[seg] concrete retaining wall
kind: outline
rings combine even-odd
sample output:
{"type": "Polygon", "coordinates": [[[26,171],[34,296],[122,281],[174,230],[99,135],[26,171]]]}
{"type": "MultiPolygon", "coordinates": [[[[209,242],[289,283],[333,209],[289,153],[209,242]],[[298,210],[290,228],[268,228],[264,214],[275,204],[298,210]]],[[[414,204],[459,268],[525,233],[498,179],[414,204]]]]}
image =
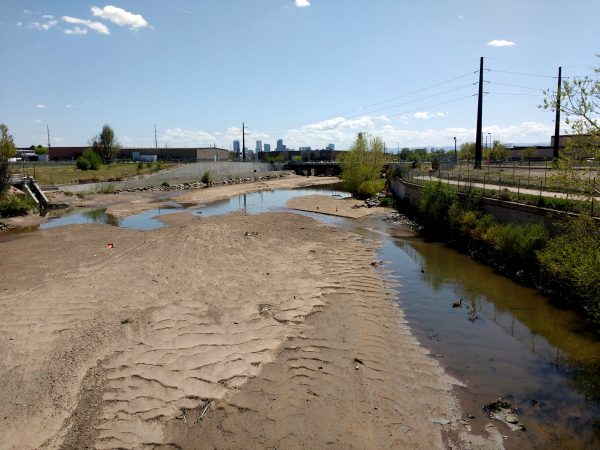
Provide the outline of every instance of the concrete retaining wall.
{"type": "MultiPolygon", "coordinates": [[[[489,198],[483,198],[482,200],[485,211],[492,215],[499,223],[515,223],[519,224],[526,223],[535,222],[539,223],[551,221],[559,221],[571,216],[576,216],[576,214],[512,202],[489,198]]],[[[396,178],[390,181],[390,186],[392,191],[398,198],[406,200],[411,207],[418,208],[421,195],[421,186],[413,183],[409,183],[398,178],[396,178]]],[[[467,195],[460,192],[459,195],[467,195]]]]}
{"type": "Polygon", "coordinates": [[[270,174],[281,173],[273,171],[273,166],[267,163],[249,162],[238,162],[229,161],[225,162],[202,162],[187,164],[181,167],[163,171],[142,178],[120,181],[61,185],[57,187],[62,191],[79,192],[95,192],[111,186],[118,190],[123,190],[142,187],[152,187],[159,186],[164,182],[171,184],[175,184],[188,183],[200,181],[205,171],[209,172],[213,180],[228,178],[233,178],[266,175],[270,174]]]}

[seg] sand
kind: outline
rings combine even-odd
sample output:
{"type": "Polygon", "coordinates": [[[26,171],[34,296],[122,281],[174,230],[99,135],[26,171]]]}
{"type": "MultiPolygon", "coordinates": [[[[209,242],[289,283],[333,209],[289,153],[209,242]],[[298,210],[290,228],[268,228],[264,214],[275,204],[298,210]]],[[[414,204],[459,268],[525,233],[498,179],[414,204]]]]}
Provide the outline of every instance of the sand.
{"type": "MultiPolygon", "coordinates": [[[[75,225],[38,231],[0,244],[0,379],[4,380],[0,395],[0,448],[340,448],[442,448],[452,430],[460,430],[460,410],[451,389],[454,382],[414,339],[378,268],[374,252],[376,243],[364,242],[361,237],[296,214],[276,213],[251,216],[238,213],[206,219],[180,213],[160,217],[171,226],[152,231],[136,231],[104,225],[75,225]]],[[[224,194],[208,190],[185,193],[198,202],[224,194]]],[[[491,446],[492,441],[480,441],[482,448],[491,446]]],[[[236,185],[219,188],[231,192],[236,185]]]]}
{"type": "Polygon", "coordinates": [[[356,219],[370,215],[395,212],[392,208],[377,207],[367,208],[363,200],[351,198],[339,198],[323,195],[309,195],[290,199],[287,204],[288,208],[305,211],[356,219]]]}

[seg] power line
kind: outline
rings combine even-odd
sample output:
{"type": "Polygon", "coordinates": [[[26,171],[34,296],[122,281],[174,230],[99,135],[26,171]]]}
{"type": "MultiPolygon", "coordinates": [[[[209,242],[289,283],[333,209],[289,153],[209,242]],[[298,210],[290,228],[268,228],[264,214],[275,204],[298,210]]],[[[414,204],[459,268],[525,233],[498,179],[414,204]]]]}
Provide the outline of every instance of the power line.
{"type": "Polygon", "coordinates": [[[393,114],[388,116],[389,117],[394,117],[418,111],[421,109],[430,108],[447,104],[455,102],[476,96],[478,94],[471,94],[469,95],[456,98],[446,101],[434,104],[432,104],[411,110],[393,114]]]}
{"type": "Polygon", "coordinates": [[[500,92],[486,92],[486,94],[499,95],[519,96],[525,96],[540,97],[544,95],[543,93],[538,94],[520,93],[500,92]]]}
{"type": "MultiPolygon", "coordinates": [[[[257,126],[256,129],[269,130],[276,130],[299,126],[309,123],[317,122],[325,120],[333,116],[337,116],[360,110],[366,109],[386,103],[437,87],[472,75],[477,72],[475,71],[457,76],[429,86],[412,91],[380,101],[357,108],[352,109],[344,112],[334,113],[330,114],[326,117],[322,116],[318,118],[286,125],[272,126],[257,126]]],[[[372,111],[363,111],[350,117],[357,117],[363,114],[365,114],[379,111],[383,109],[379,109],[372,111]]],[[[388,108],[391,108],[404,105],[405,103],[400,104],[388,108]]],[[[423,97],[419,99],[430,98],[428,97],[423,97]]],[[[464,85],[456,89],[465,87],[464,85]]],[[[446,91],[451,92],[452,90],[446,91]]]]}
{"type": "Polygon", "coordinates": [[[489,69],[490,71],[495,72],[505,73],[512,74],[527,76],[535,77],[550,78],[556,78],[555,76],[539,74],[520,72],[509,71],[497,69],[489,69]]]}
{"type": "Polygon", "coordinates": [[[541,88],[536,88],[532,87],[519,85],[507,83],[492,81],[490,80],[485,82],[489,83],[494,84],[507,86],[520,88],[525,89],[533,90],[537,91],[541,91],[545,90],[541,88]]]}

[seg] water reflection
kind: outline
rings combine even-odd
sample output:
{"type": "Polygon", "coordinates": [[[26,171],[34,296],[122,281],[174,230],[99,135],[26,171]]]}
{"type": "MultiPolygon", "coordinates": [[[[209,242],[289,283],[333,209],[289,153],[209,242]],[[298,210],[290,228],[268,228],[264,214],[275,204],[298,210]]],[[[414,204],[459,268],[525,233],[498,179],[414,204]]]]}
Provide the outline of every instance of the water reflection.
{"type": "Polygon", "coordinates": [[[417,337],[434,353],[443,355],[443,363],[449,372],[466,382],[473,406],[479,408],[485,403],[503,395],[511,394],[530,432],[513,438],[512,445],[547,445],[559,438],[551,436],[561,428],[561,442],[583,439],[576,445],[599,446],[600,438],[595,431],[595,424],[600,414],[600,341],[577,313],[556,307],[535,290],[521,286],[463,255],[438,244],[415,239],[395,239],[385,244],[381,252],[393,273],[401,277],[399,300],[417,337]],[[456,298],[463,298],[463,308],[451,308],[456,298]]]}

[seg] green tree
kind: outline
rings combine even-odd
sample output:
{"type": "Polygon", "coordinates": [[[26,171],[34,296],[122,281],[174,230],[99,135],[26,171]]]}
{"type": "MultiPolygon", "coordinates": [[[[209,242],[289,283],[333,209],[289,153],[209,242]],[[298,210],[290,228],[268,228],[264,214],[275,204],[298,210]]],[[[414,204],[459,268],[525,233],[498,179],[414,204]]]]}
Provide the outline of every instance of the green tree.
{"type": "Polygon", "coordinates": [[[458,152],[459,159],[466,160],[470,162],[475,156],[475,150],[476,144],[473,142],[466,142],[462,144],[461,144],[460,148],[458,152]]]}
{"type": "Polygon", "coordinates": [[[389,160],[389,156],[384,151],[383,141],[377,137],[367,138],[364,133],[358,133],[356,140],[347,152],[338,159],[342,166],[342,173],[341,177],[347,189],[354,193],[361,193],[367,195],[374,193],[383,188],[385,183],[381,176],[384,166],[389,160]]]}
{"type": "MultiPolygon", "coordinates": [[[[588,197],[600,195],[600,183],[594,183],[589,171],[582,170],[582,166],[586,165],[588,159],[600,160],[600,100],[600,79],[586,76],[567,79],[563,81],[560,98],[560,108],[566,123],[570,130],[572,136],[564,140],[564,149],[561,149],[556,165],[556,170],[553,176],[554,180],[573,191],[588,197]]],[[[544,92],[545,96],[543,103],[540,107],[547,110],[556,110],[558,104],[556,91],[549,90],[544,92]]],[[[595,67],[595,71],[600,74],[600,67],[595,67]]]]}
{"type": "Polygon", "coordinates": [[[16,147],[14,143],[13,136],[9,133],[9,129],[4,123],[0,123],[0,158],[4,158],[6,159],[14,157],[16,153],[16,147]]]}
{"type": "Polygon", "coordinates": [[[49,148],[39,145],[33,149],[36,155],[39,155],[48,154],[48,149],[49,148]]]}
{"type": "Polygon", "coordinates": [[[499,140],[495,140],[492,145],[492,148],[490,149],[488,157],[492,160],[497,161],[505,161],[508,157],[508,151],[504,145],[499,140]]]}
{"type": "Polygon", "coordinates": [[[531,160],[537,156],[537,149],[534,147],[526,147],[522,152],[522,159],[527,160],[531,160]]]}
{"type": "Polygon", "coordinates": [[[117,140],[113,129],[108,125],[104,125],[100,134],[93,138],[92,143],[92,150],[99,155],[105,164],[110,163],[119,153],[121,147],[117,140]]]}

